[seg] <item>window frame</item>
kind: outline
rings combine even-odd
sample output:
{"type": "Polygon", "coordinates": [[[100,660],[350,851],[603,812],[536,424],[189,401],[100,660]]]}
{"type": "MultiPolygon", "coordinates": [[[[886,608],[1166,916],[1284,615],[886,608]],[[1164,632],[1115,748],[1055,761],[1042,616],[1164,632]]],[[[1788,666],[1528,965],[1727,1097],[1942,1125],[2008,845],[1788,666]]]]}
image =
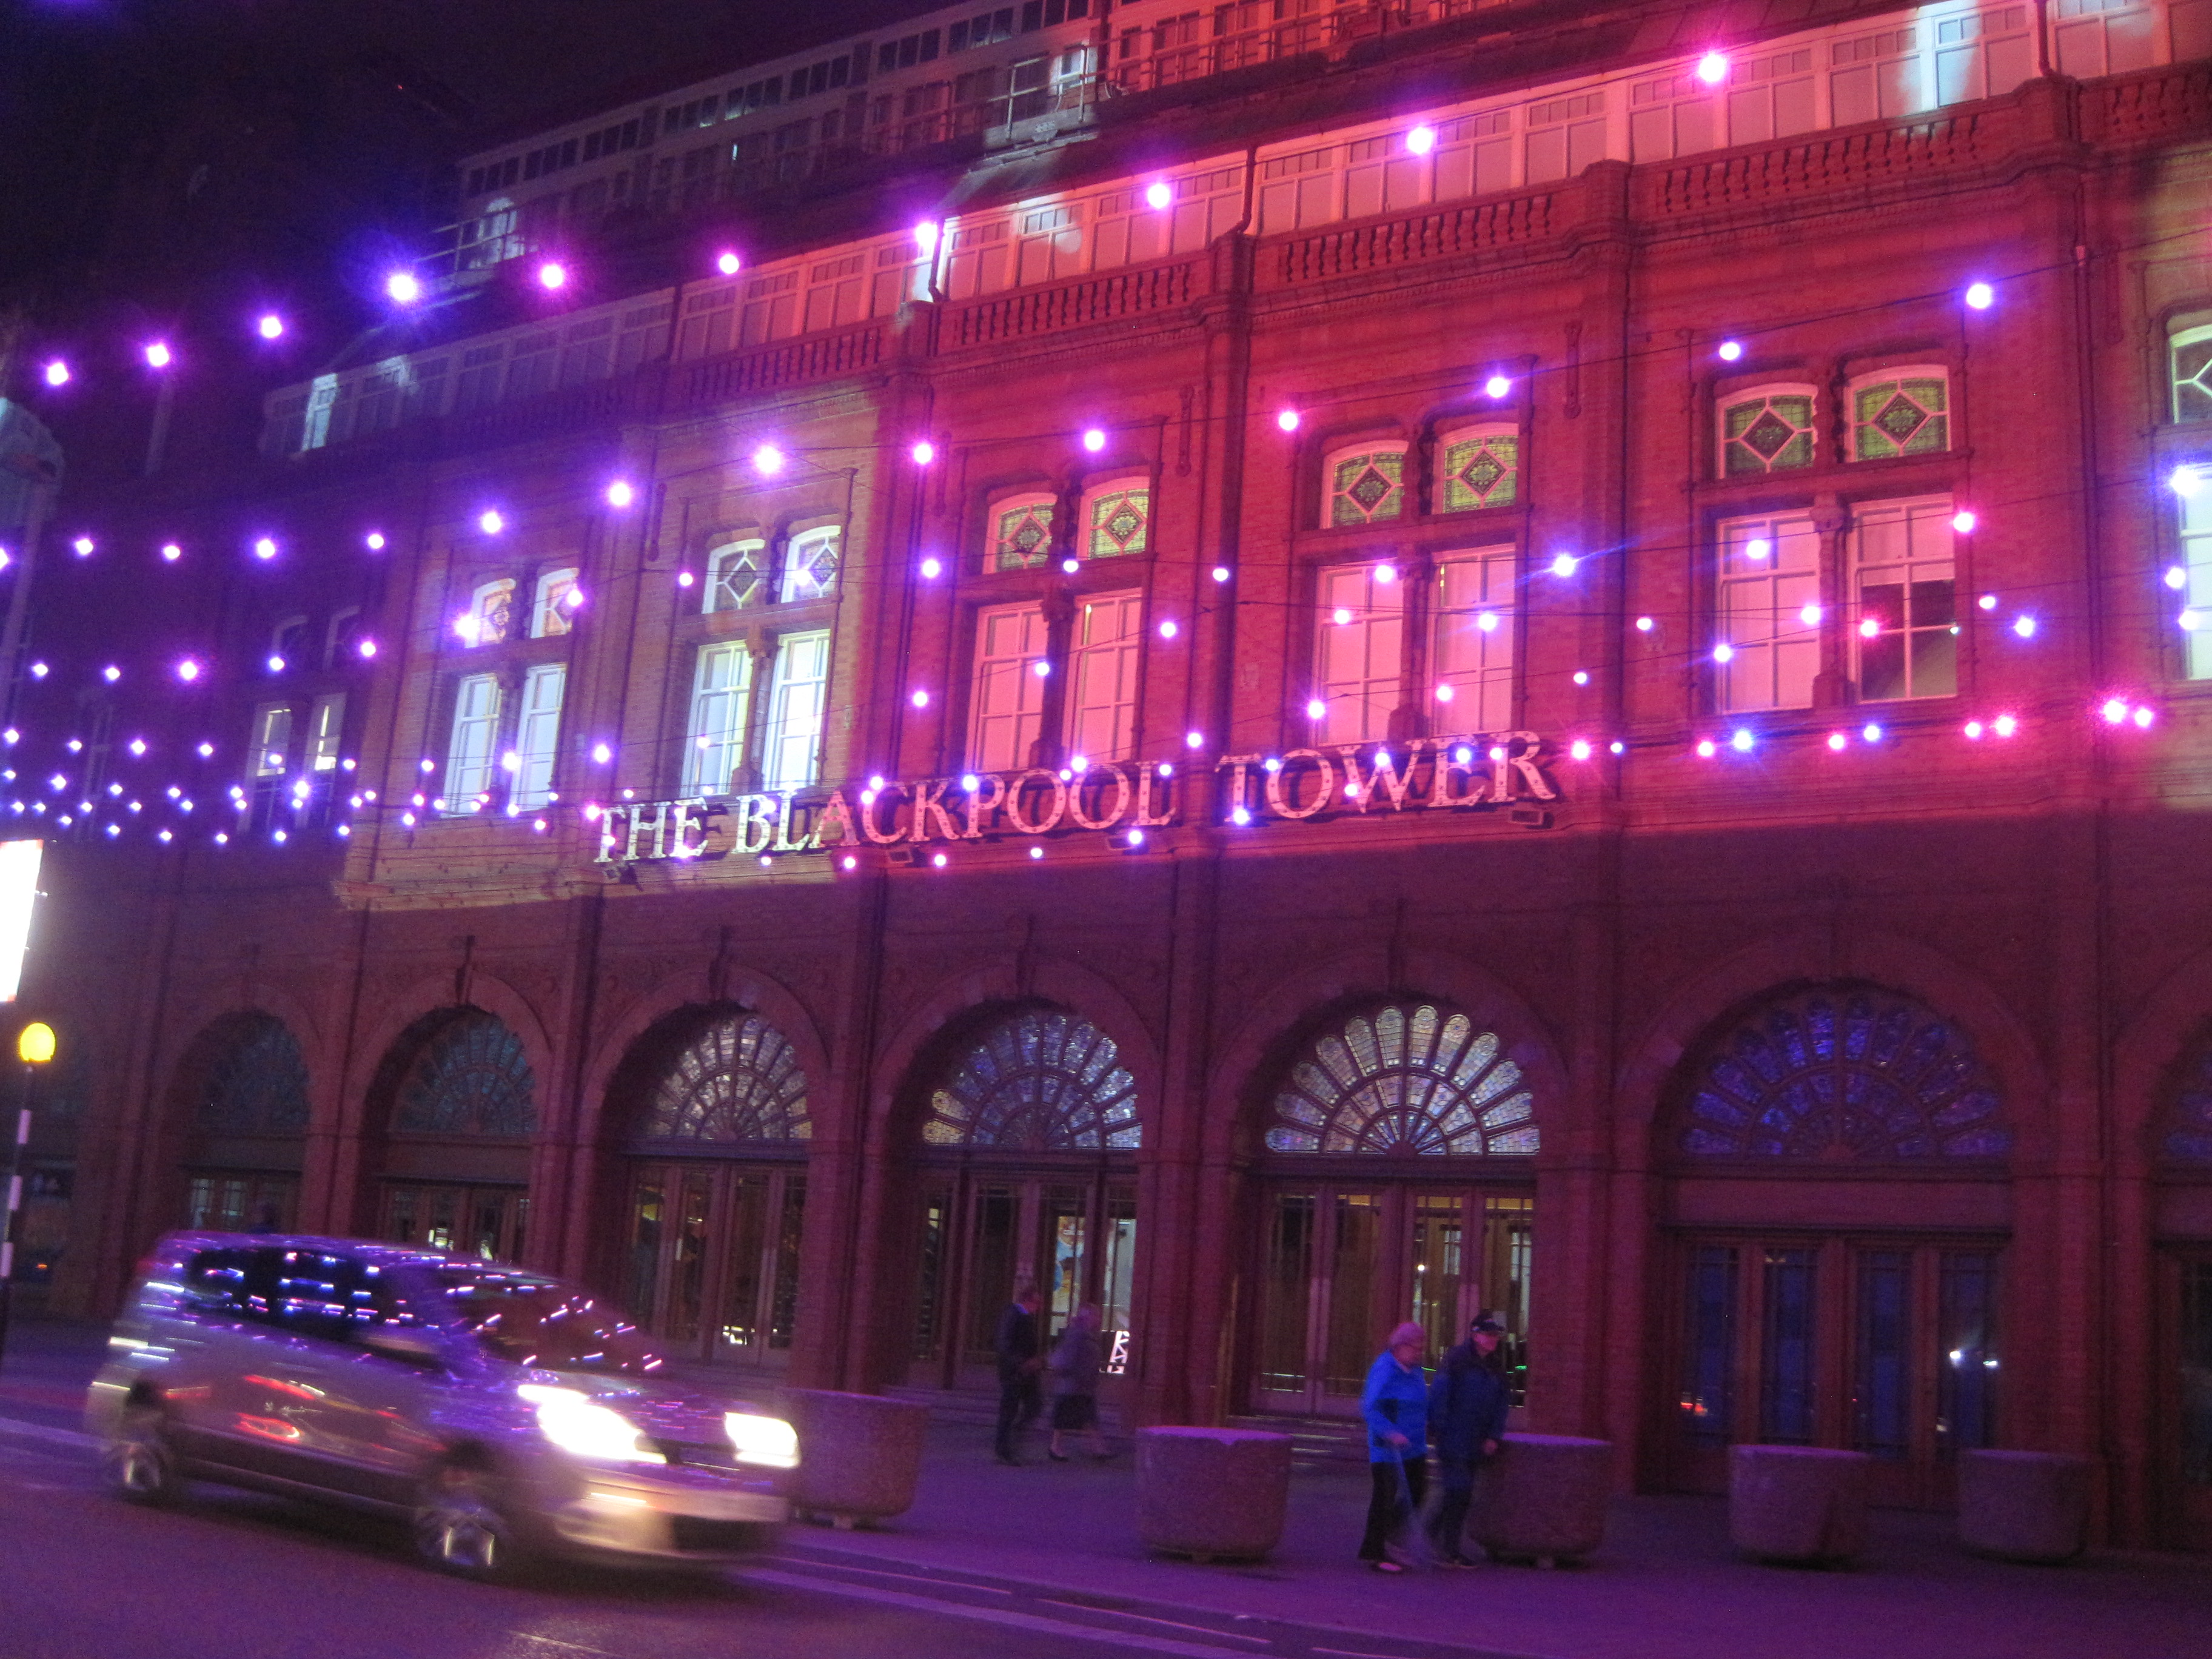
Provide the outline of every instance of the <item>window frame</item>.
{"type": "Polygon", "coordinates": [[[529,639],[564,637],[574,630],[575,611],[581,606],[580,568],[574,563],[545,568],[534,580],[529,639]]]}
{"type": "Polygon", "coordinates": [[[1079,537],[1073,556],[1086,563],[1109,559],[1142,559],[1152,555],[1156,493],[1150,473],[1124,473],[1087,483],[1079,498],[1078,521],[1079,537]],[[1115,547],[1109,552],[1096,551],[1096,544],[1103,531],[1097,522],[1102,508],[1114,500],[1131,496],[1141,496],[1142,522],[1133,536],[1134,545],[1115,547]]]}
{"type": "Polygon", "coordinates": [[[703,591],[698,614],[704,616],[724,615],[759,610],[769,601],[768,540],[763,535],[749,534],[713,543],[703,561],[703,591]],[[724,568],[748,553],[754,558],[750,570],[753,580],[750,597],[738,598],[724,576],[724,568]],[[727,589],[732,592],[732,604],[717,604],[717,593],[727,589]]]}
{"type": "Polygon", "coordinates": [[[1435,438],[1431,484],[1431,515],[1439,516],[1504,510],[1521,506],[1525,502],[1526,438],[1517,421],[1507,419],[1457,421],[1439,429],[1435,438]],[[1450,504],[1453,487],[1460,482],[1448,468],[1449,456],[1455,447],[1469,442],[1492,443],[1501,438],[1510,441],[1513,461],[1506,470],[1505,495],[1462,506],[1450,504]]]}
{"type": "Polygon", "coordinates": [[[1441,551],[1433,556],[1429,617],[1426,696],[1438,729],[1475,733],[1514,730],[1520,705],[1521,642],[1518,635],[1522,619],[1521,549],[1510,542],[1441,551]],[[1474,616],[1480,659],[1472,671],[1449,668],[1447,633],[1453,617],[1474,616]],[[1470,567],[1479,568],[1485,598],[1470,605],[1450,603],[1449,573],[1470,567]],[[1501,603],[1490,598],[1492,579],[1502,571],[1505,596],[1501,603]],[[1493,627],[1483,628],[1479,619],[1486,614],[1498,618],[1493,627]],[[1502,700],[1503,712],[1492,719],[1493,702],[1502,700]],[[1490,660],[1493,651],[1503,652],[1503,664],[1490,660]],[[1447,700],[1441,693],[1448,687],[1453,695],[1447,700]],[[1466,688],[1474,688],[1471,705],[1466,688]]]}
{"type": "Polygon", "coordinates": [[[441,773],[441,817],[482,816],[477,799],[495,796],[500,776],[500,730],[506,711],[506,689],[498,672],[489,668],[457,677],[453,683],[444,764],[441,773]],[[463,766],[463,721],[483,732],[482,756],[476,756],[472,744],[466,764],[472,769],[473,787],[461,788],[456,781],[463,766]],[[488,688],[489,708],[476,715],[465,713],[472,688],[488,688]]]}
{"type": "Polygon", "coordinates": [[[1031,488],[1000,493],[987,500],[981,572],[987,576],[1048,569],[1060,539],[1060,499],[1053,491],[1031,488]],[[1006,562],[1005,520],[1017,513],[1033,513],[1042,507],[1046,538],[1038,555],[1011,563],[1006,562]]]}
{"type": "MultiPolygon", "coordinates": [[[[1852,502],[1842,536],[1838,574],[1847,599],[1842,609],[1849,617],[1848,667],[1854,698],[1861,703],[1924,702],[1960,696],[1962,691],[1966,654],[1963,647],[1966,615],[1960,604],[1959,548],[1950,520],[1956,508],[1953,495],[1948,491],[1852,502]],[[1900,631],[1904,635],[1905,682],[1909,689],[1914,681],[1912,641],[1915,635],[1931,635],[1945,628],[1953,640],[1950,688],[1936,693],[1909,690],[1896,696],[1869,696],[1866,688],[1863,625],[1866,615],[1862,573],[1866,567],[1860,540],[1868,512],[1887,510],[1902,514],[1909,533],[1915,519],[1913,508],[1930,508],[1924,516],[1941,525],[1948,549],[1951,621],[1917,624],[1911,619],[1915,589],[1923,583],[1905,581],[1906,621],[1900,631]]],[[[1909,553],[1902,563],[1907,573],[1923,562],[1936,562],[1909,553]]],[[[1895,561],[1875,568],[1894,568],[1895,561]]]]}
{"type": "Polygon", "coordinates": [[[1808,381],[1775,380],[1742,386],[1717,394],[1714,400],[1715,478],[1724,483],[1771,477],[1778,474],[1802,472],[1820,467],[1823,459],[1820,432],[1823,401],[1818,386],[1808,381]],[[1776,398],[1803,397],[1808,402],[1807,424],[1790,441],[1794,445],[1801,436],[1808,447],[1804,461],[1784,465],[1778,459],[1790,446],[1778,453],[1778,460],[1767,462],[1747,444],[1742,447],[1760,465],[1736,471],[1729,465],[1734,446],[1740,444],[1742,434],[1729,434],[1729,416],[1756,401],[1770,410],[1776,398]]]}
{"type": "Polygon", "coordinates": [[[1096,763],[1135,760],[1145,665],[1146,592],[1140,586],[1076,595],[1067,646],[1062,721],[1063,752],[1096,763]],[[1103,702],[1084,701],[1089,672],[1110,654],[1121,659],[1116,666],[1120,679],[1112,699],[1103,702]],[[1125,613],[1130,625],[1110,639],[1085,640],[1084,629],[1091,612],[1110,604],[1125,613]],[[1086,715],[1102,708],[1112,730],[1107,744],[1085,743],[1082,728],[1086,715]]]}
{"type": "Polygon", "coordinates": [[[743,636],[702,641],[694,650],[690,691],[684,725],[684,761],[678,788],[682,797],[712,797],[737,793],[736,779],[746,759],[747,739],[751,725],[757,669],[751,640],[743,636]],[[742,682],[711,686],[702,685],[711,659],[743,664],[742,682]],[[717,728],[722,735],[704,729],[702,716],[709,699],[726,700],[734,713],[717,728]],[[721,769],[718,783],[704,758],[719,749],[726,755],[729,763],[721,769]]]}
{"type": "Polygon", "coordinates": [[[1713,707],[1721,714],[1746,714],[1807,710],[1814,706],[1828,628],[1839,611],[1824,591],[1820,529],[1811,507],[1723,516],[1712,526],[1713,707]],[[1784,701],[1784,651],[1810,650],[1810,669],[1804,679],[1802,701],[1784,701]],[[1765,693],[1757,698],[1740,701],[1734,688],[1753,672],[1745,659],[1763,653],[1765,693]],[[1782,562],[1785,526],[1790,540],[1804,540],[1808,562],[1801,569],[1782,562]],[[1792,609],[1780,592],[1784,580],[1795,580],[1807,595],[1792,609]],[[1737,607],[1732,595],[1763,591],[1771,604],[1737,607]],[[1735,624],[1745,617],[1765,617],[1767,631],[1758,635],[1735,624]],[[1763,539],[1771,545],[1765,560],[1749,554],[1750,546],[1763,539]],[[1818,621],[1804,624],[1802,613],[1806,603],[1818,607],[1818,621]],[[1745,549],[1741,567],[1730,569],[1730,547],[1745,549]],[[1723,645],[1729,653],[1724,660],[1718,657],[1723,645]]]}
{"type": "MultiPolygon", "coordinates": [[[[1378,437],[1333,446],[1323,453],[1319,475],[1322,495],[1318,527],[1323,530],[1353,531],[1401,522],[1413,515],[1407,511],[1406,470],[1412,446],[1401,437],[1378,437]],[[1372,463],[1379,457],[1393,457],[1399,471],[1395,490],[1378,501],[1376,512],[1361,514],[1355,520],[1340,520],[1337,504],[1347,493],[1338,485],[1340,469],[1361,459],[1372,463]],[[1395,495],[1394,510],[1385,513],[1380,509],[1395,495]]],[[[1350,504],[1358,512],[1357,501],[1350,504]]]]}
{"type": "Polygon", "coordinates": [[[1408,627],[1413,619],[1405,572],[1391,556],[1332,561],[1314,567],[1312,657],[1309,701],[1320,701],[1325,712],[1319,717],[1305,716],[1312,743],[1317,747],[1389,740],[1391,716],[1407,702],[1408,627]],[[1382,712],[1379,730],[1340,731],[1337,685],[1357,685],[1360,708],[1371,713],[1375,706],[1375,689],[1385,685],[1386,677],[1371,670],[1377,619],[1393,617],[1396,630],[1395,665],[1387,681],[1393,688],[1389,707],[1382,712]],[[1331,641],[1356,623],[1361,629],[1363,655],[1370,665],[1368,672],[1340,679],[1330,679],[1331,641]],[[1368,603],[1358,611],[1338,602],[1332,579],[1360,577],[1368,603]],[[1396,601],[1392,606],[1376,607],[1370,603],[1376,591],[1387,588],[1396,601]],[[1386,566],[1395,572],[1392,578],[1382,580],[1376,574],[1386,566]],[[1334,619],[1339,610],[1350,613],[1342,623],[1334,619]]]}
{"type": "Polygon", "coordinates": [[[1050,664],[1050,625],[1041,598],[981,605],[975,611],[968,681],[968,712],[965,752],[972,769],[998,773],[1028,769],[1030,754],[1043,734],[1049,673],[1036,673],[1036,663],[1050,664]],[[988,706],[985,651],[994,618],[1026,616],[1034,626],[1034,651],[1000,653],[988,658],[988,663],[1017,665],[1006,671],[1006,684],[1035,696],[1035,709],[1025,708],[1019,696],[1010,716],[988,706]],[[1013,737],[1011,757],[1001,763],[986,744],[984,722],[1012,719],[1013,737]]]}
{"type": "Polygon", "coordinates": [[[790,629],[776,635],[769,669],[768,701],[757,738],[761,751],[758,771],[763,790],[775,793],[790,793],[817,786],[821,781],[829,725],[829,691],[832,678],[833,631],[825,622],[819,627],[790,629]],[[786,772],[784,750],[794,740],[787,729],[793,724],[789,700],[793,684],[818,688],[811,720],[813,730],[803,735],[809,746],[803,777],[793,778],[786,772]],[[820,674],[809,679],[797,679],[787,671],[786,664],[795,645],[819,641],[820,674]]]}
{"type": "Polygon", "coordinates": [[[1916,362],[1854,374],[1846,383],[1844,394],[1844,424],[1847,437],[1845,459],[1850,464],[1917,460],[1954,453],[1958,446],[1958,400],[1955,395],[1956,377],[1947,363],[1916,362]],[[1942,386],[1943,407],[1939,410],[1922,410],[1942,424],[1942,442],[1919,448],[1908,448],[1882,434],[1895,453],[1871,454],[1865,453],[1863,430],[1875,422],[1859,418],[1860,400],[1867,392],[1885,386],[1893,386],[1899,395],[1905,395],[1906,382],[1936,380],[1942,386]]]}
{"type": "Polygon", "coordinates": [[[507,803],[511,811],[531,811],[558,799],[553,786],[556,782],[564,717],[568,665],[564,658],[532,663],[525,668],[516,697],[516,716],[513,749],[518,763],[510,775],[507,803]],[[550,709],[533,707],[539,688],[550,678],[557,682],[550,709]]]}
{"type": "MultiPolygon", "coordinates": [[[[2166,385],[2165,422],[2175,425],[2192,425],[2212,421],[2212,384],[2198,389],[2206,406],[2202,413],[2185,414],[2181,407],[2182,386],[2186,382],[2178,374],[2177,355],[2186,346],[2203,344],[2212,347],[2212,322],[2200,312],[2186,313],[2169,319],[2166,327],[2165,372],[2166,385]]],[[[2188,381],[2194,382],[2201,377],[2212,377],[2212,353],[2208,353],[2206,362],[2188,381]]]]}

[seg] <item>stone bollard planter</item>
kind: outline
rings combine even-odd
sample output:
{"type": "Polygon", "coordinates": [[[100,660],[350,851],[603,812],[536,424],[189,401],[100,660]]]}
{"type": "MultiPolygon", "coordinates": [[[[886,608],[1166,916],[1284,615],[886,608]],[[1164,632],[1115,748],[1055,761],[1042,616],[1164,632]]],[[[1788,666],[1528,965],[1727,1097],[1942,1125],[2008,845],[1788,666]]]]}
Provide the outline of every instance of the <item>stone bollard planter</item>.
{"type": "Polygon", "coordinates": [[[1532,1562],[1541,1569],[1578,1561],[1598,1549],[1603,1539],[1612,1477],[1612,1444],[1607,1441],[1571,1437],[1508,1433],[1498,1453],[1479,1474],[1466,1531],[1494,1561],[1532,1562]]]}
{"type": "Polygon", "coordinates": [[[1188,1426],[1142,1428],[1136,1435],[1137,1528],[1141,1541],[1151,1549],[1206,1562],[1216,1559],[1250,1560],[1264,1557],[1280,1541],[1286,1516],[1291,1441],[1286,1435],[1258,1431],[1188,1426]]]}
{"type": "Polygon", "coordinates": [[[878,1396],[823,1390],[793,1389],[784,1395],[788,1414],[799,1438],[800,1461],[792,1487],[793,1509],[801,1516],[827,1517],[841,1530],[896,1516],[911,1506],[918,1480],[928,1414],[925,1405],[878,1396]]]}
{"type": "Polygon", "coordinates": [[[1871,1458],[1861,1452],[1803,1447],[1739,1445],[1730,1448],[1729,1522],[1731,1540],[1740,1552],[1765,1562],[1844,1566],[1863,1552],[1867,1536],[1867,1498],[1871,1458]]]}
{"type": "Polygon", "coordinates": [[[1976,1449],[1960,1454],[1958,1475],[1959,1523],[1961,1543],[1970,1552],[1994,1558],[2026,1563],[2054,1564],[2070,1560],[2081,1554],[2087,1546],[2092,1471],[2089,1460],[2081,1456],[2022,1451],[1976,1449]]]}

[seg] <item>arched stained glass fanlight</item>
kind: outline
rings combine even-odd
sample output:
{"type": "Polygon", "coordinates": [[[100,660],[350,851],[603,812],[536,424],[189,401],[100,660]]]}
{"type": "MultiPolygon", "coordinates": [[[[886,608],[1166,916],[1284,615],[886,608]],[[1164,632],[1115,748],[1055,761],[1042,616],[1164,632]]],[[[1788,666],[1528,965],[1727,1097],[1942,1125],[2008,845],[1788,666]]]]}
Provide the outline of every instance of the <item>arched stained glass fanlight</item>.
{"type": "Polygon", "coordinates": [[[2186,1163],[2212,1164],[2212,1042],[2203,1043],[2185,1072],[2168,1115],[2160,1149],[2167,1158],[2186,1163]]]}
{"type": "Polygon", "coordinates": [[[1504,1056],[1497,1034],[1480,1030],[1466,1015],[1423,1002],[1356,1014],[1319,1038],[1296,1064],[1275,1100],[1265,1141],[1269,1152],[1382,1155],[1528,1155],[1540,1150],[1533,1101],[1517,1063],[1504,1056]]]}
{"type": "Polygon", "coordinates": [[[1680,1148],[1693,1157],[1886,1161],[2002,1156],[2012,1145],[1996,1085],[1962,1030],[1914,1000],[1871,988],[1828,988],[1803,992],[1769,1004],[1743,1021],[1711,1051],[1692,1087],[1680,1148]]]}
{"type": "Polygon", "coordinates": [[[948,1079],[933,1093],[921,1137],[927,1145],[1025,1151],[1095,1152],[1136,1150],[1141,1143],[1134,1078],[1120,1062],[1115,1043],[1095,1025],[1071,1013],[1032,1009],[1015,1015],[988,1030],[965,1054],[948,1079]]]}
{"type": "Polygon", "coordinates": [[[444,1024],[429,1038],[408,1070],[400,1085],[395,1125],[400,1131],[520,1138],[535,1133],[534,1079],[520,1038],[500,1020],[489,1013],[471,1010],[444,1024]]]}
{"type": "Polygon", "coordinates": [[[733,1012],[717,1018],[697,1034],[661,1073],[649,1097],[641,1133],[647,1139],[723,1142],[806,1140],[811,1137],[806,1080],[793,1047],[781,1033],[757,1014],[733,1012]]]}
{"type": "Polygon", "coordinates": [[[299,1045],[287,1027],[274,1018],[258,1017],[244,1024],[210,1069],[195,1116],[195,1127],[205,1133],[228,1135],[293,1134],[304,1131],[309,1118],[308,1078],[299,1045]]]}

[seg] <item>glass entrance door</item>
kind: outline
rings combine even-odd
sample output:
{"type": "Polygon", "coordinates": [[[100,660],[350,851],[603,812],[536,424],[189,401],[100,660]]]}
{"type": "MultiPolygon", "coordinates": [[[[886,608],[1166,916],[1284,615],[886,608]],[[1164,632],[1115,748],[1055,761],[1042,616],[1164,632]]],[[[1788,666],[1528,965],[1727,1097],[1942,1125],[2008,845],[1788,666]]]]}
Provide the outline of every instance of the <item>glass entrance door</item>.
{"type": "Polygon", "coordinates": [[[632,1167],[625,1311],[672,1356],[774,1369],[787,1360],[794,1326],[806,1185],[803,1169],[688,1160],[636,1164],[632,1167]]]}
{"type": "Polygon", "coordinates": [[[1509,1327],[1506,1350],[1517,1403],[1523,1393],[1534,1199],[1478,1188],[1346,1183],[1286,1185],[1265,1194],[1251,1397],[1255,1410],[1335,1415],[1355,1413],[1364,1375],[1391,1327],[1407,1318],[1421,1322],[1429,1337],[1428,1364],[1461,1338],[1477,1311],[1492,1310],[1509,1327]]]}
{"type": "Polygon", "coordinates": [[[910,1380],[920,1386],[982,1388],[996,1386],[994,1338],[999,1319],[1021,1282],[1036,1285],[1048,1343],[1085,1301],[1099,1304],[1109,1374],[1127,1369],[1133,1328],[1133,1265],[1137,1224],[1134,1182],[1125,1179],[974,1174],[926,1179],[921,1200],[915,1329],[910,1380]]]}
{"type": "Polygon", "coordinates": [[[2212,1552],[2212,1247],[2169,1256],[2161,1265],[2166,1306],[2162,1400],[2162,1464],[2166,1470],[2162,1541],[2184,1549],[2212,1552]]]}
{"type": "Polygon", "coordinates": [[[418,1244],[508,1262],[520,1261],[529,1204],[525,1189],[514,1186],[402,1182],[386,1182],[381,1194],[379,1237],[396,1243],[418,1244]]]}
{"type": "Polygon", "coordinates": [[[1900,1506],[1944,1507],[1953,1500],[1956,1451],[1994,1444],[1999,1364],[1996,1333],[1997,1248],[1905,1239],[1717,1236],[1686,1238],[1679,1244],[1675,1341],[1668,1384],[1671,1483],[1683,1491],[1724,1491],[1728,1447],[1737,1443],[1846,1447],[1873,1455],[1875,1501],[1900,1506]]]}

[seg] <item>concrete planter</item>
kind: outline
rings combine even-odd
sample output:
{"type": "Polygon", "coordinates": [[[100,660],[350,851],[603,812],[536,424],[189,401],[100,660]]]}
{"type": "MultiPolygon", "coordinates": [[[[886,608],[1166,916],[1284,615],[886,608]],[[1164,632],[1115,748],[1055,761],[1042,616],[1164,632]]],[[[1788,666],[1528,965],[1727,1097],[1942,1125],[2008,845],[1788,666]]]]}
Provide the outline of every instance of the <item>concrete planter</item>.
{"type": "Polygon", "coordinates": [[[2005,1450],[1966,1450],[1960,1457],[1958,1486],[1960,1534],[1964,1547],[1977,1553],[2014,1561],[2051,1564],[2071,1560],[2083,1553],[2087,1544],[2092,1470],[2088,1459],[2067,1455],[2005,1450]]]}
{"type": "Polygon", "coordinates": [[[1280,1540],[1285,1522],[1291,1447],[1290,1437],[1271,1432],[1222,1428],[1170,1426],[1145,1428],[1136,1434],[1137,1527],[1142,1543],[1152,1549],[1198,1559],[1252,1559],[1264,1557],[1280,1540]]]}
{"type": "Polygon", "coordinates": [[[1864,1453],[1815,1448],[1740,1445],[1730,1449],[1730,1534],[1735,1546],[1744,1553],[1765,1561],[1839,1565],[1850,1564],[1864,1550],[1867,1534],[1867,1496],[1871,1459],[1864,1453]]]}
{"type": "Polygon", "coordinates": [[[1607,1441],[1570,1437],[1508,1433],[1498,1454],[1479,1474],[1466,1533],[1493,1559],[1530,1562],[1548,1569],[1560,1561],[1577,1561],[1595,1551],[1603,1540],[1612,1474],[1612,1444],[1607,1441]]]}
{"type": "Polygon", "coordinates": [[[785,1396],[788,1413],[799,1438],[800,1462],[792,1487],[793,1508],[799,1515],[829,1518],[841,1530],[897,1516],[911,1506],[918,1481],[928,1414],[926,1406],[879,1396],[820,1390],[789,1390],[785,1396]]]}

